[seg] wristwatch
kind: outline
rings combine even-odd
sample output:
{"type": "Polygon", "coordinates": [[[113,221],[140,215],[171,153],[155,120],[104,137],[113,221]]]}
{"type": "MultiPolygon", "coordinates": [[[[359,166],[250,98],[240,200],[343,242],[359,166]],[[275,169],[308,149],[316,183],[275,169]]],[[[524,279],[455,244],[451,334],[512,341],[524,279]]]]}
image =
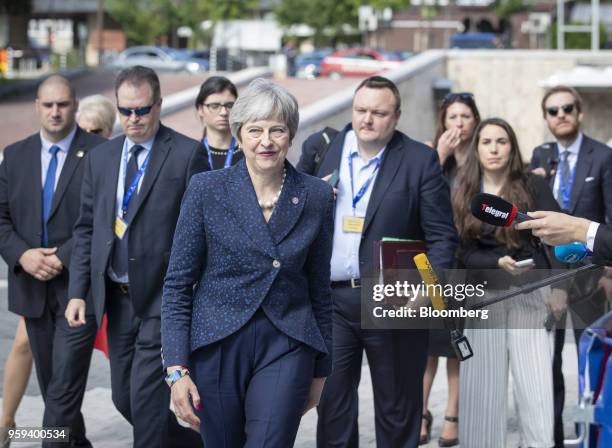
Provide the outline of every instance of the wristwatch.
{"type": "Polygon", "coordinates": [[[174,383],[175,383],[180,379],[184,377],[189,375],[189,370],[186,368],[182,367],[172,371],[172,372],[166,375],[165,380],[169,387],[172,387],[174,383]]]}

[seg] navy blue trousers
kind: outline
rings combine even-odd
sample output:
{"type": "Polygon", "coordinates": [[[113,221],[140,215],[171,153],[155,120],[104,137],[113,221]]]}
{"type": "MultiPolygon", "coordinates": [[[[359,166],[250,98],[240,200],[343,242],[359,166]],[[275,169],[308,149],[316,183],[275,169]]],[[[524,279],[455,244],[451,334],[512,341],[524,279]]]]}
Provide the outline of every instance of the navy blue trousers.
{"type": "Polygon", "coordinates": [[[276,328],[260,309],[250,321],[235,333],[220,341],[196,350],[190,358],[190,371],[199,393],[201,401],[200,409],[197,413],[201,422],[200,429],[205,447],[221,448],[292,447],[294,442],[313,378],[316,351],[302,343],[287,336],[276,328]]]}

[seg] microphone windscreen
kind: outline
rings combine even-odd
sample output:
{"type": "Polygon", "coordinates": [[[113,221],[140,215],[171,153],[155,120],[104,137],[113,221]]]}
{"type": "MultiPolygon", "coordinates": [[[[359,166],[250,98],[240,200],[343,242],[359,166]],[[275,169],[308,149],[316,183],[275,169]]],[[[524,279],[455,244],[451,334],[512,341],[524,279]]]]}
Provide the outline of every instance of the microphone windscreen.
{"type": "Polygon", "coordinates": [[[577,242],[567,244],[563,245],[554,247],[554,253],[556,258],[560,261],[566,263],[575,263],[585,258],[589,253],[589,252],[585,244],[577,242]]]}
{"type": "Polygon", "coordinates": [[[492,225],[506,227],[511,225],[514,221],[518,212],[518,208],[511,203],[498,196],[486,193],[479,193],[471,200],[471,213],[478,219],[492,225]]]}

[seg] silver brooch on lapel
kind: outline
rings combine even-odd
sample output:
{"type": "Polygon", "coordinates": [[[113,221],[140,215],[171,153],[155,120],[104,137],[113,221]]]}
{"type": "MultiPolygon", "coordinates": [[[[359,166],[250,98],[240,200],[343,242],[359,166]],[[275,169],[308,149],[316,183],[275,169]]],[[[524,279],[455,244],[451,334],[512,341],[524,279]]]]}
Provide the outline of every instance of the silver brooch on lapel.
{"type": "Polygon", "coordinates": [[[76,153],[76,157],[81,158],[83,158],[85,154],[85,152],[81,150],[80,150],[76,153]]]}
{"type": "Polygon", "coordinates": [[[299,201],[298,197],[293,197],[291,200],[291,202],[295,205],[296,205],[300,202],[299,201]]]}

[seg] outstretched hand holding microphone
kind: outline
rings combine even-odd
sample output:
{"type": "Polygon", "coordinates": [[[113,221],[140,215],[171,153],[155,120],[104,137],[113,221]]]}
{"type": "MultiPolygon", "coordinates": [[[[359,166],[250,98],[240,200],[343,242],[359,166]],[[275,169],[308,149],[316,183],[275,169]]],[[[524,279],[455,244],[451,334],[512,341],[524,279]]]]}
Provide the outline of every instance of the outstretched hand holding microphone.
{"type": "Polygon", "coordinates": [[[471,206],[472,214],[480,220],[496,226],[510,226],[515,222],[517,230],[532,230],[533,235],[539,237],[544,243],[555,246],[555,254],[561,261],[572,262],[582,258],[588,253],[593,252],[598,256],[598,263],[612,265],[612,227],[562,213],[547,211],[537,211],[525,213],[518,212],[518,207],[497,196],[483,193],[475,196],[472,201],[471,206]]]}

